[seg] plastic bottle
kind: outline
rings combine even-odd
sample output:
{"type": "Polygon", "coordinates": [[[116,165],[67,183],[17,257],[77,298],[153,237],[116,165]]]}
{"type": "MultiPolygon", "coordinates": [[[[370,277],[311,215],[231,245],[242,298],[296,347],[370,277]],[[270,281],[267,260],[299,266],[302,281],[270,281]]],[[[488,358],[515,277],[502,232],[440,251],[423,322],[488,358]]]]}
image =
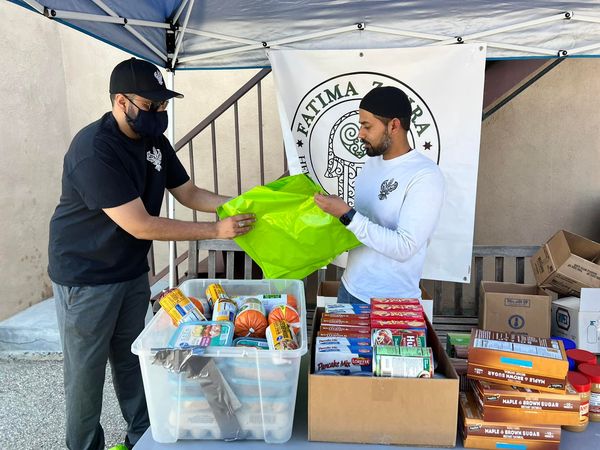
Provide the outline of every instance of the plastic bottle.
{"type": "Polygon", "coordinates": [[[593,344],[597,343],[598,339],[598,330],[596,325],[596,321],[590,321],[590,323],[587,329],[587,342],[591,344],[593,344]]]}

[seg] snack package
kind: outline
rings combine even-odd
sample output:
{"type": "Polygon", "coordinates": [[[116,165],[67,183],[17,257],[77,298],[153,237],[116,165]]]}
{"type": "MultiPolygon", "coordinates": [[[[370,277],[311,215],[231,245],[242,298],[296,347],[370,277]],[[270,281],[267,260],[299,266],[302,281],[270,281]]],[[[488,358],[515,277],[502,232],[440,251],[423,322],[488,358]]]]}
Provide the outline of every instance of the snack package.
{"type": "Polygon", "coordinates": [[[370,313],[371,307],[368,303],[360,304],[347,304],[337,303],[335,304],[330,304],[325,306],[325,312],[333,314],[357,314],[370,313]]]}
{"type": "Polygon", "coordinates": [[[273,322],[269,325],[266,331],[266,336],[269,347],[272,350],[294,350],[299,348],[295,335],[287,322],[283,320],[273,322]]]}
{"type": "Polygon", "coordinates": [[[183,349],[193,347],[224,346],[231,345],[233,337],[233,323],[227,322],[204,321],[202,322],[187,322],[180,324],[169,342],[168,347],[178,349],[183,349]]]}
{"type": "Polygon", "coordinates": [[[342,345],[354,347],[371,346],[371,341],[367,338],[356,338],[334,337],[316,337],[316,346],[325,345],[342,345]]]}
{"type": "Polygon", "coordinates": [[[159,299],[159,303],[162,307],[172,319],[175,325],[177,326],[184,322],[191,322],[206,321],[206,318],[186,296],[177,287],[167,292],[159,299]]]}
{"type": "Polygon", "coordinates": [[[320,331],[323,332],[337,332],[342,333],[347,332],[359,334],[364,335],[364,337],[370,337],[370,328],[367,326],[353,326],[355,327],[330,324],[321,324],[320,331]]]}
{"type": "Polygon", "coordinates": [[[337,320],[360,321],[370,321],[370,314],[368,313],[349,314],[343,313],[323,313],[321,317],[321,322],[327,322],[333,319],[337,320]]]}
{"type": "Polygon", "coordinates": [[[410,310],[402,310],[404,309],[396,310],[387,310],[373,309],[371,312],[371,319],[385,319],[389,318],[394,319],[400,319],[412,320],[419,319],[424,320],[424,315],[422,311],[410,310]]]}
{"type": "Polygon", "coordinates": [[[387,318],[385,319],[375,319],[371,318],[371,328],[395,329],[416,330],[421,330],[426,333],[427,327],[425,321],[421,319],[400,319],[396,318],[392,319],[387,318]]]}
{"type": "Polygon", "coordinates": [[[424,312],[423,306],[421,304],[417,305],[416,304],[392,303],[376,303],[372,305],[371,310],[390,311],[415,311],[424,312]]]}
{"type": "Polygon", "coordinates": [[[372,329],[371,339],[373,346],[382,345],[392,345],[410,347],[426,347],[426,335],[422,330],[418,331],[413,331],[394,329],[372,329]]]}
{"type": "Polygon", "coordinates": [[[371,298],[371,306],[373,307],[378,304],[392,304],[413,305],[420,305],[419,299],[414,298],[371,298]]]}

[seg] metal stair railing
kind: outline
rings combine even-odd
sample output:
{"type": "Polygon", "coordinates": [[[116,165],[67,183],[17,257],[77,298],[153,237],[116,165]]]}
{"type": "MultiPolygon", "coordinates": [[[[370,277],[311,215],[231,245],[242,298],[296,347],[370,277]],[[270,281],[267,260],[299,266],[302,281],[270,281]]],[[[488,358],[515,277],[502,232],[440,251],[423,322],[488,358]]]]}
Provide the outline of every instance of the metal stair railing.
{"type": "MultiPolygon", "coordinates": [[[[189,162],[188,170],[192,182],[196,183],[196,174],[194,160],[194,139],[206,130],[210,131],[213,191],[219,194],[219,170],[217,154],[217,120],[223,117],[225,113],[233,109],[235,153],[236,159],[236,191],[238,195],[242,193],[242,171],[240,154],[241,140],[239,122],[239,101],[250,92],[256,90],[257,106],[258,148],[259,146],[258,164],[260,183],[265,183],[262,86],[261,82],[272,70],[267,68],[261,70],[257,73],[225,101],[175,144],[174,148],[177,153],[187,146],[189,162]]],[[[178,283],[189,277],[194,278],[198,275],[200,251],[208,248],[200,241],[189,241],[187,250],[178,255],[177,242],[175,246],[175,276],[178,283]],[[180,276],[178,267],[187,260],[187,274],[180,276]]],[[[148,256],[150,285],[153,285],[166,276],[169,270],[168,264],[160,270],[157,266],[155,246],[153,243],[148,256]]],[[[283,171],[287,171],[287,163],[282,147],[282,163],[283,171]]],[[[198,212],[192,211],[193,221],[198,221],[198,212]]],[[[232,276],[233,268],[226,264],[227,273],[232,276]]],[[[232,255],[227,261],[233,265],[232,255]]],[[[213,259],[213,274],[216,265],[213,259]]],[[[224,168],[228,173],[231,168],[224,168]]]]}

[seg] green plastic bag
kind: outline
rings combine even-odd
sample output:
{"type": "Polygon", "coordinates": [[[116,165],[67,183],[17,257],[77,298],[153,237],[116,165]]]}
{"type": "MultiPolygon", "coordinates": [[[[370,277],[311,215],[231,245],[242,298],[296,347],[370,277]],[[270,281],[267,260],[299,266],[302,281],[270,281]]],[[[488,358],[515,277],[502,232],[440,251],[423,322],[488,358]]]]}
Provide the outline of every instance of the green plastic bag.
{"type": "Polygon", "coordinates": [[[221,219],[243,213],[255,213],[256,221],[252,231],[233,240],[261,267],[265,278],[270,279],[282,278],[301,279],[329,263],[337,256],[345,251],[360,245],[356,237],[341,224],[337,218],[321,210],[314,202],[313,195],[318,192],[324,193],[323,189],[304,173],[282,178],[263,186],[258,186],[220,206],[216,211],[221,219]]]}

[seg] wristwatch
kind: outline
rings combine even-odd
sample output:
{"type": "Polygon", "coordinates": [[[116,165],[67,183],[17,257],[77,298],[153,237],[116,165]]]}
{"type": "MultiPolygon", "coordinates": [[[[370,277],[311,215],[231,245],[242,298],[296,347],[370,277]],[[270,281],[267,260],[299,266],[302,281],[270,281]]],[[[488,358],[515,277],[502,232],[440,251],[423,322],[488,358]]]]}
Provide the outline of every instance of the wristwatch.
{"type": "Polygon", "coordinates": [[[348,226],[351,222],[353,218],[356,213],[356,209],[352,208],[350,210],[338,218],[343,225],[348,226]]]}

